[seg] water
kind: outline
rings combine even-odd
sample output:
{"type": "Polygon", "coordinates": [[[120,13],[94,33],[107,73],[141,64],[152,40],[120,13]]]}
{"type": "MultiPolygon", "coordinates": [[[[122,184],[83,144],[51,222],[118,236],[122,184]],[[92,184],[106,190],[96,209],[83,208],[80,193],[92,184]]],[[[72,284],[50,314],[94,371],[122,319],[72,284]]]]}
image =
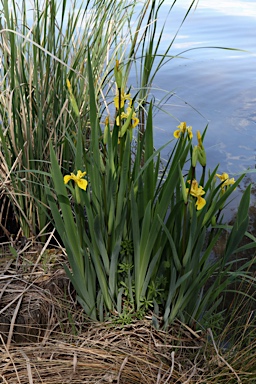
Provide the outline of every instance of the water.
{"type": "MultiPolygon", "coordinates": [[[[208,132],[204,143],[207,151],[209,167],[213,169],[216,164],[220,164],[219,173],[226,172],[232,175],[246,170],[255,168],[256,142],[256,15],[256,1],[228,0],[216,3],[211,0],[200,0],[196,10],[191,12],[182,27],[172,48],[171,53],[176,54],[191,48],[201,48],[183,53],[183,58],[172,60],[162,68],[154,82],[153,87],[175,92],[164,109],[174,118],[168,116],[162,112],[157,113],[155,117],[155,138],[157,145],[161,145],[171,138],[176,125],[175,117],[178,121],[186,121],[188,125],[192,125],[194,130],[203,130],[206,124],[209,123],[208,132]],[[231,50],[204,48],[211,47],[229,47],[248,51],[244,52],[231,50]]],[[[162,49],[164,49],[173,34],[173,25],[177,19],[184,15],[188,7],[189,1],[178,0],[176,8],[173,13],[174,17],[167,25],[162,49]]],[[[162,7],[162,16],[169,9],[167,4],[162,7]]],[[[248,173],[248,179],[256,180],[255,174],[248,173]]],[[[164,94],[159,91],[155,93],[160,100],[164,94]]]]}

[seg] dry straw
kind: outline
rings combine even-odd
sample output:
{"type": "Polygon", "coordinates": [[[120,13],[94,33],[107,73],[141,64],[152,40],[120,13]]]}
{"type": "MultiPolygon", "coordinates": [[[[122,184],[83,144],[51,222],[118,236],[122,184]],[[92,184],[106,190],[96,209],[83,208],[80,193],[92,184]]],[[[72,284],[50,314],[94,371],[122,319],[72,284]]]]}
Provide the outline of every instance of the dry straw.
{"type": "Polygon", "coordinates": [[[168,332],[158,331],[152,328],[149,321],[141,321],[136,323],[119,328],[110,324],[94,324],[85,332],[76,337],[72,337],[64,334],[59,334],[58,339],[49,339],[41,343],[23,345],[7,347],[2,341],[1,351],[0,376],[5,383],[45,383],[123,383],[127,384],[146,383],[152,384],[183,383],[244,383],[243,377],[255,379],[255,374],[239,370],[238,356],[234,351],[232,359],[228,353],[223,357],[211,337],[208,343],[206,337],[195,333],[183,324],[176,323],[168,332]],[[230,364],[235,363],[235,368],[230,364]]]}
{"type": "MultiPolygon", "coordinates": [[[[31,247],[25,252],[17,250],[16,258],[5,248],[1,247],[0,304],[0,382],[11,384],[96,383],[147,383],[152,384],[183,383],[253,383],[256,378],[255,359],[256,341],[252,312],[248,318],[246,326],[237,344],[228,349],[223,347],[229,333],[234,332],[234,324],[230,321],[231,327],[226,327],[222,340],[213,338],[211,330],[195,331],[186,325],[177,321],[166,331],[153,329],[150,317],[123,326],[109,322],[103,324],[92,322],[84,317],[80,308],[75,301],[72,289],[59,264],[64,260],[61,250],[53,249],[44,251],[31,247]]],[[[238,305],[234,316],[239,317],[238,305]]],[[[240,310],[245,311],[244,304],[240,310]]]]}

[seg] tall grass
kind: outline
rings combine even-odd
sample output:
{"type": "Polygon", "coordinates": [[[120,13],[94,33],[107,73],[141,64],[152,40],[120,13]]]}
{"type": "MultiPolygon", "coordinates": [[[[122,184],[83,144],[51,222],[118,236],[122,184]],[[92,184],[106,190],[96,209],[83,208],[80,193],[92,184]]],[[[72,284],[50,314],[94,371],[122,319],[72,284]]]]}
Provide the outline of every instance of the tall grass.
{"type": "Polygon", "coordinates": [[[88,130],[88,86],[86,78],[87,56],[87,49],[90,50],[94,74],[94,84],[97,97],[102,99],[102,89],[108,87],[110,75],[118,52],[126,50],[129,27],[136,2],[126,1],[84,1],[80,7],[76,1],[69,7],[66,1],[43,1],[35,0],[32,4],[32,10],[27,6],[28,2],[24,0],[18,4],[14,1],[2,0],[0,4],[1,15],[0,32],[0,54],[1,58],[0,71],[1,75],[0,114],[1,123],[0,127],[1,149],[4,155],[4,170],[0,176],[6,193],[10,198],[15,208],[19,224],[25,236],[34,236],[44,229],[50,218],[45,196],[41,187],[44,182],[42,172],[47,171],[49,164],[49,140],[53,143],[59,162],[67,168],[74,157],[73,144],[76,140],[78,119],[69,106],[69,94],[66,87],[66,79],[69,78],[78,104],[79,113],[83,116],[83,131],[88,130]],[[10,179],[11,183],[5,181],[10,179]]]}

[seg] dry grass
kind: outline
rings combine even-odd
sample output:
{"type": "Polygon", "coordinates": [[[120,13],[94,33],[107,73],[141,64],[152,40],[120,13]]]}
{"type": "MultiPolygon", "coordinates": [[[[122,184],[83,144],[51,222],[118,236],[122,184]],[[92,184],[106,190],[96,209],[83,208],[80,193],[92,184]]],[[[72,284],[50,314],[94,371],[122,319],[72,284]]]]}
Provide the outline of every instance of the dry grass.
{"type": "Polygon", "coordinates": [[[178,321],[166,332],[154,329],[151,325],[150,318],[123,326],[110,323],[93,323],[86,319],[75,301],[73,292],[61,266],[65,259],[61,251],[41,249],[30,244],[9,253],[7,248],[1,247],[0,299],[0,382],[11,384],[68,383],[147,383],[152,384],[183,383],[256,383],[256,369],[255,365],[256,343],[254,338],[247,346],[240,342],[239,347],[227,350],[221,349],[215,341],[210,330],[203,332],[196,332],[178,321]]]}
{"type": "Polygon", "coordinates": [[[2,344],[1,351],[0,376],[4,383],[47,383],[51,384],[56,383],[155,383],[229,383],[253,383],[256,378],[255,373],[251,372],[247,373],[238,368],[243,365],[237,354],[233,354],[232,360],[236,365],[237,371],[230,363],[217,349],[214,351],[213,344],[181,324],[176,323],[168,333],[154,330],[147,321],[121,327],[114,327],[110,324],[92,324],[88,330],[76,337],[63,334],[55,335],[54,339],[50,338],[39,343],[27,344],[18,346],[2,344]],[[250,378],[250,381],[243,381],[243,377],[250,378]]]}
{"type": "Polygon", "coordinates": [[[43,343],[10,348],[2,350],[4,358],[0,367],[2,376],[8,383],[17,382],[17,378],[23,383],[33,382],[38,383],[96,383],[100,382],[135,383],[168,383],[171,378],[176,381],[183,376],[183,383],[189,376],[197,374],[196,364],[193,366],[189,358],[185,358],[185,350],[188,349],[188,355],[191,356],[191,349],[197,355],[202,346],[198,340],[191,341],[191,336],[187,330],[183,329],[182,346],[179,338],[152,329],[146,321],[121,328],[98,324],[93,324],[86,333],[79,335],[70,342],[64,340],[65,335],[59,335],[59,340],[50,339],[43,343]],[[33,381],[29,382],[29,376],[33,381]],[[182,361],[179,357],[183,355],[182,361]]]}

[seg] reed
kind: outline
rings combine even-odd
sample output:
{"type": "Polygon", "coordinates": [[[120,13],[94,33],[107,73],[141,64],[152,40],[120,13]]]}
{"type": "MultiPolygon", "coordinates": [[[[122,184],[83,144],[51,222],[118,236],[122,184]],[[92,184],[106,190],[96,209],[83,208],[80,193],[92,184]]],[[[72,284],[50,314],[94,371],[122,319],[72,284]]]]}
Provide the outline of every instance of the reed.
{"type": "Polygon", "coordinates": [[[74,157],[73,145],[76,139],[78,121],[75,114],[68,104],[69,94],[66,85],[67,77],[73,87],[79,111],[84,120],[83,130],[88,130],[88,113],[87,54],[89,48],[93,67],[95,92],[103,107],[108,104],[102,97],[102,90],[108,87],[117,52],[126,50],[128,33],[135,4],[129,1],[85,1],[80,7],[75,0],[70,8],[66,2],[33,0],[32,9],[27,9],[28,2],[24,0],[18,4],[14,1],[1,0],[0,6],[2,14],[0,28],[1,81],[0,108],[0,126],[1,150],[3,154],[5,167],[0,176],[3,183],[4,193],[8,195],[16,211],[16,216],[24,236],[28,237],[37,235],[44,231],[51,218],[42,186],[44,182],[43,172],[49,171],[49,141],[53,143],[59,162],[67,168],[74,157]]]}

